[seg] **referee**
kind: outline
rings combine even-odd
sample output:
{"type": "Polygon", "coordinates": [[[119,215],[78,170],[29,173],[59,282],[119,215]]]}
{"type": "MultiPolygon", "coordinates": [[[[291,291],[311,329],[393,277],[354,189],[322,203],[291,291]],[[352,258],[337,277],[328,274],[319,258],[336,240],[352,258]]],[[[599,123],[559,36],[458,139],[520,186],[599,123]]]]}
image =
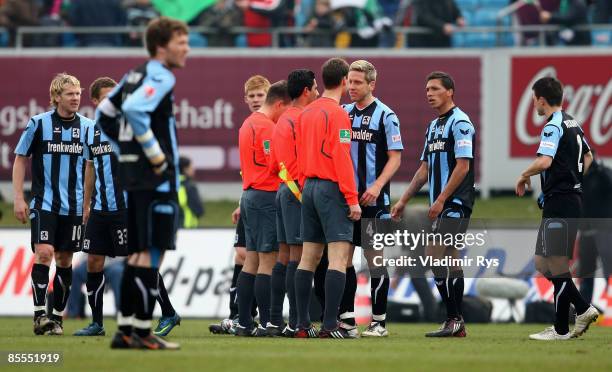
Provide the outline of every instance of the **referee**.
{"type": "Polygon", "coordinates": [[[577,220],[582,214],[582,188],[583,176],[594,160],[579,123],[572,117],[562,110],[563,88],[561,83],[553,77],[543,77],[533,84],[533,103],[538,115],[548,118],[541,134],[541,139],[535,160],[519,177],[516,184],[516,194],[523,197],[526,188],[531,186],[530,176],[540,174],[542,193],[539,203],[543,210],[535,252],[535,268],[554,284],[555,324],[541,332],[530,335],[530,339],[543,341],[564,340],[581,336],[597,318],[599,314],[596,308],[583,299],[573,282],[569,268],[569,264],[577,232],[577,220]],[[569,313],[570,303],[574,304],[577,313],[574,331],[569,331],[569,313]]]}

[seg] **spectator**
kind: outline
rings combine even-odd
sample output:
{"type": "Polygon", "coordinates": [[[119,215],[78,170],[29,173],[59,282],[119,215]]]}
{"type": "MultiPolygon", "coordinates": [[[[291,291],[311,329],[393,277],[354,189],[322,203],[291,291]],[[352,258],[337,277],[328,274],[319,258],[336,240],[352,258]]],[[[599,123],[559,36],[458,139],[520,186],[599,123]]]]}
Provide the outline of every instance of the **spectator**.
{"type": "Polygon", "coordinates": [[[330,3],[330,0],[317,0],[315,6],[312,16],[304,28],[308,32],[314,32],[313,34],[308,36],[308,45],[312,47],[333,47],[334,43],[336,27],[336,23],[332,14],[330,3]]]}
{"type": "MultiPolygon", "coordinates": [[[[16,29],[21,26],[39,26],[41,10],[42,12],[40,1],[34,0],[5,0],[3,5],[0,8],[0,27],[4,27],[8,29],[9,35],[9,46],[15,46],[16,33],[16,29]]],[[[30,36],[25,36],[23,42],[23,46],[31,46],[33,38],[30,36]]]]}
{"type": "MultiPolygon", "coordinates": [[[[272,27],[285,25],[285,19],[288,0],[249,0],[249,5],[244,14],[244,27],[268,29],[272,27]]],[[[251,33],[247,35],[247,45],[250,47],[268,47],[272,46],[272,38],[271,34],[263,33],[251,33]]]]}
{"type": "Polygon", "coordinates": [[[192,180],[195,174],[195,170],[192,166],[190,159],[182,156],[179,159],[180,183],[180,187],[178,191],[179,211],[179,226],[186,228],[197,228],[199,225],[199,220],[204,214],[204,208],[196,186],[192,180]]]}
{"type": "Polygon", "coordinates": [[[229,47],[236,46],[236,39],[237,35],[229,32],[233,27],[242,26],[244,22],[244,17],[243,13],[248,7],[249,0],[220,0],[213,6],[203,12],[198,23],[199,25],[216,29],[213,33],[207,34],[208,46],[213,47],[229,47]]]}
{"type": "MultiPolygon", "coordinates": [[[[69,20],[71,25],[77,27],[99,27],[126,26],[125,13],[120,3],[120,0],[72,0],[70,8],[69,20]]],[[[121,35],[107,34],[81,34],[76,36],[80,46],[86,46],[90,47],[97,46],[121,46],[121,35]]]]}
{"type": "MultiPolygon", "coordinates": [[[[151,19],[157,18],[159,14],[152,4],[150,0],[125,0],[123,6],[125,13],[127,25],[134,27],[146,27],[151,19]]],[[[138,32],[129,33],[128,41],[127,42],[129,46],[136,47],[143,46],[142,33],[138,32]]]]}
{"type": "Polygon", "coordinates": [[[410,47],[420,47],[424,48],[433,47],[451,47],[451,35],[455,32],[456,28],[465,26],[465,22],[460,10],[454,0],[438,0],[434,1],[428,0],[414,0],[414,26],[426,27],[430,29],[432,33],[426,34],[411,34],[408,39],[410,47]]]}
{"type": "Polygon", "coordinates": [[[547,44],[556,45],[560,41],[565,44],[574,46],[591,44],[591,34],[589,30],[577,31],[572,28],[577,25],[581,25],[588,24],[587,13],[587,6],[584,0],[561,0],[557,11],[553,12],[542,10],[539,13],[540,21],[544,24],[554,24],[566,27],[561,31],[547,37],[547,44]]]}

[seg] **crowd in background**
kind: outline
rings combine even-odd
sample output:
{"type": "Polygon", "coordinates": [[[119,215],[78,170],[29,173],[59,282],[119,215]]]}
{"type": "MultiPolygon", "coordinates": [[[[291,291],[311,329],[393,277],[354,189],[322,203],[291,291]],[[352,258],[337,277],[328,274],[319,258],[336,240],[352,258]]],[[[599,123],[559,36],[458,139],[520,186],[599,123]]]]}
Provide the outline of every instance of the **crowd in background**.
{"type": "MultiPolygon", "coordinates": [[[[612,23],[612,1],[607,0],[469,0],[204,0],[197,2],[190,0],[177,0],[188,5],[197,3],[197,12],[184,19],[192,26],[208,27],[211,32],[191,32],[191,43],[195,46],[226,47],[267,47],[273,44],[272,35],[268,33],[234,33],[229,30],[239,26],[265,30],[276,27],[300,27],[304,32],[282,35],[278,41],[280,47],[433,47],[468,46],[452,38],[457,30],[467,26],[488,26],[518,24],[530,25],[555,24],[563,26],[561,32],[547,32],[545,40],[546,45],[589,45],[595,40],[610,45],[610,31],[597,33],[572,29],[577,25],[592,23],[601,24],[612,23]],[[406,38],[392,30],[396,26],[419,26],[432,30],[427,34],[411,34],[406,38]],[[527,3],[511,16],[496,19],[498,11],[516,1],[527,3]]],[[[23,26],[91,26],[95,27],[118,26],[144,26],[151,19],[160,15],[168,15],[168,1],[143,0],[0,0],[0,25],[5,31],[0,33],[0,45],[14,46],[16,41],[16,28],[23,26]]],[[[141,35],[135,31],[130,33],[102,34],[45,33],[25,35],[21,45],[38,47],[61,46],[91,47],[142,46],[141,35]]],[[[539,32],[510,35],[512,45],[540,45],[539,32]]],[[[486,38],[475,39],[475,45],[489,46],[486,38]]]]}

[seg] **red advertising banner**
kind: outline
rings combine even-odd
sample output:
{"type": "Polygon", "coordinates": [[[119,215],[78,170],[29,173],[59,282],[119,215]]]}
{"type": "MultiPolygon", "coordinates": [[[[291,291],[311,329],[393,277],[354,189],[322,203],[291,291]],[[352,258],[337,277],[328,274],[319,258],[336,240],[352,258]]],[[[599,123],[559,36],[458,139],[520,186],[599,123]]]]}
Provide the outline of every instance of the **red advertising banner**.
{"type": "Polygon", "coordinates": [[[529,57],[512,57],[511,93],[511,124],[510,128],[511,148],[511,157],[534,157],[540,141],[540,134],[546,118],[538,116],[533,108],[531,87],[540,77],[551,76],[557,77],[564,84],[564,101],[563,108],[581,124],[591,147],[597,151],[598,155],[608,157],[612,156],[612,56],[583,56],[529,57]]]}
{"type": "MultiPolygon", "coordinates": [[[[263,74],[272,82],[286,78],[290,71],[297,68],[310,68],[319,76],[320,68],[326,57],[205,57],[191,57],[185,69],[176,71],[177,81],[175,92],[175,103],[180,151],[192,157],[197,173],[197,180],[218,182],[239,181],[239,157],[237,149],[238,130],[248,112],[244,99],[244,82],[253,74],[263,74]]],[[[457,89],[456,102],[473,120],[478,130],[480,119],[481,78],[480,74],[480,57],[382,57],[369,59],[377,68],[379,75],[375,95],[393,109],[400,119],[405,150],[402,159],[402,165],[395,180],[408,181],[416,170],[423,143],[426,126],[437,114],[428,106],[425,96],[425,76],[433,70],[445,70],[455,77],[457,89]]],[[[10,181],[14,149],[29,117],[47,110],[49,85],[54,74],[64,71],[79,78],[83,88],[87,89],[94,79],[101,76],[110,76],[118,81],[126,71],[143,62],[144,58],[128,57],[33,57],[0,57],[0,70],[7,76],[0,90],[0,180],[10,181]]],[[[85,89],[80,112],[89,117],[93,117],[93,108],[85,89]]]]}

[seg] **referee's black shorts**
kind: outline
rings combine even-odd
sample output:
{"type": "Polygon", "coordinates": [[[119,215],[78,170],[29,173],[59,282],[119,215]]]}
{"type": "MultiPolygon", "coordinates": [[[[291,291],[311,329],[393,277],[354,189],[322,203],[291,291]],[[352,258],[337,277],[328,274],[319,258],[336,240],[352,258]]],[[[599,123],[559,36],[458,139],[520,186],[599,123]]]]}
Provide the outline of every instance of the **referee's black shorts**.
{"type": "Polygon", "coordinates": [[[554,194],[545,199],[541,223],[539,228],[537,241],[535,251],[535,255],[546,257],[551,256],[563,256],[572,257],[573,249],[578,229],[578,221],[582,214],[582,202],[581,195],[576,193],[570,193],[568,194],[554,194]]]}

